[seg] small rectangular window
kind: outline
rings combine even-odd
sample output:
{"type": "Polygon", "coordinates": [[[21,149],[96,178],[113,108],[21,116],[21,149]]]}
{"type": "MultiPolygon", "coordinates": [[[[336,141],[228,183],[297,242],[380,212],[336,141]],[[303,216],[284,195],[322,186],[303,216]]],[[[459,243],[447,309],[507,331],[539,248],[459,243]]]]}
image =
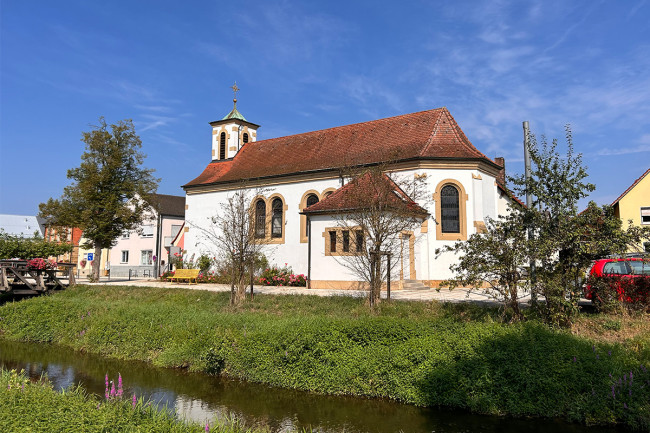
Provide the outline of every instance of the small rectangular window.
{"type": "Polygon", "coordinates": [[[330,245],[330,251],[331,253],[335,253],[336,252],[336,248],[337,240],[336,231],[329,231],[330,245]]]}
{"type": "Polygon", "coordinates": [[[343,232],[342,230],[342,248],[343,252],[347,252],[346,253],[350,251],[350,234],[348,230],[344,230],[343,232]]]}
{"type": "Polygon", "coordinates": [[[153,257],[152,250],[142,250],[141,253],[141,265],[152,265],[153,261],[153,257]]]}
{"type": "Polygon", "coordinates": [[[146,225],[142,226],[142,234],[141,236],[145,238],[152,238],[153,236],[153,225],[146,225]]]}
{"type": "Polygon", "coordinates": [[[357,229],[356,234],[356,252],[359,253],[363,252],[364,246],[364,240],[363,231],[357,229]]]}
{"type": "Polygon", "coordinates": [[[122,251],[121,252],[121,263],[128,263],[129,259],[129,252],[128,250],[124,250],[122,251]]]}
{"type": "Polygon", "coordinates": [[[129,239],[130,237],[130,233],[128,230],[123,232],[121,238],[124,239],[129,239]]]}
{"type": "Polygon", "coordinates": [[[641,223],[645,225],[646,224],[650,224],[650,207],[641,207],[641,223]]]}

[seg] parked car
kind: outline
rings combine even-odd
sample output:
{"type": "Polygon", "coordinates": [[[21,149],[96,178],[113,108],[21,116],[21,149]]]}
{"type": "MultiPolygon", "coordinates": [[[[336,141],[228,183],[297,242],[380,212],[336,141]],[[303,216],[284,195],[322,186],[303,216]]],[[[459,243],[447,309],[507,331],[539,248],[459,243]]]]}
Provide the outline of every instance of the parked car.
{"type": "MultiPolygon", "coordinates": [[[[644,276],[650,276],[650,260],[639,258],[613,258],[611,259],[600,259],[595,261],[589,273],[590,279],[599,278],[607,278],[611,289],[617,293],[617,297],[619,301],[633,302],[636,301],[629,296],[625,296],[624,283],[632,279],[644,276]]],[[[585,297],[592,300],[592,304],[601,300],[593,299],[593,291],[591,285],[587,284],[585,288],[585,297]]]]}

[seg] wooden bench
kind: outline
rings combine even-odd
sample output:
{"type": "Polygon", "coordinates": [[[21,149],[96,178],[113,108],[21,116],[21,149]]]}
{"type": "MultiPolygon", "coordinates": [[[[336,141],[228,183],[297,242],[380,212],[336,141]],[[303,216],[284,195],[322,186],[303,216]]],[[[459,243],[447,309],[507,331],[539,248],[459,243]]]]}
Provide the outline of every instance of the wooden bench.
{"type": "Polygon", "coordinates": [[[197,283],[197,279],[201,269],[177,269],[174,275],[166,278],[171,281],[187,280],[190,285],[193,279],[196,285],[197,283]]]}

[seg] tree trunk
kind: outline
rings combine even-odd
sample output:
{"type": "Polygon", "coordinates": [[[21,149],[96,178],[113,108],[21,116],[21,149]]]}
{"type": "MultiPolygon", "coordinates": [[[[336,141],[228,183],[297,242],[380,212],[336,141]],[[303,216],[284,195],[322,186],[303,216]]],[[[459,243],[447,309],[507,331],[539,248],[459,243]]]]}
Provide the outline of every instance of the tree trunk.
{"type": "Polygon", "coordinates": [[[92,262],[92,268],[90,280],[91,282],[95,282],[99,281],[100,271],[101,258],[102,248],[100,245],[95,245],[93,261],[92,262]]]}

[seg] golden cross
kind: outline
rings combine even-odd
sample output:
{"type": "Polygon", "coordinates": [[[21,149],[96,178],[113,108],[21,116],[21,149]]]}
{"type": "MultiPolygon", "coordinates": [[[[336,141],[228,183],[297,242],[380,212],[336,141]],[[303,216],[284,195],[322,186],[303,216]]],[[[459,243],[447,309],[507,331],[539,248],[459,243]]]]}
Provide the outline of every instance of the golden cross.
{"type": "Polygon", "coordinates": [[[239,89],[236,83],[236,80],[233,86],[231,86],[232,91],[233,89],[234,95],[235,100],[237,96],[237,92],[241,89],[239,89]]]}

